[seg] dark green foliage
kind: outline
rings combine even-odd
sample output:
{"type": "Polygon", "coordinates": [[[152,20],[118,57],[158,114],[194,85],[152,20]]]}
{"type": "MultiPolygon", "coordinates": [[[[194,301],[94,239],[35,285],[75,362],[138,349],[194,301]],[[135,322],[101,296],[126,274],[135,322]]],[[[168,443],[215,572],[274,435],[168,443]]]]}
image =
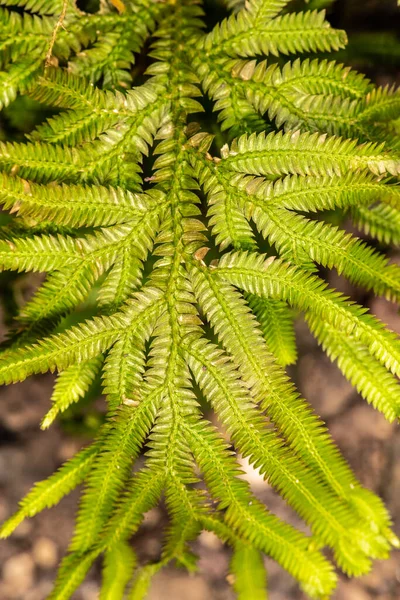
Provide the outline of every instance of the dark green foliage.
{"type": "Polygon", "coordinates": [[[99,555],[104,563],[101,600],[144,599],[154,573],[173,560],[192,571],[197,565],[189,544],[206,528],[232,546],[231,579],[239,600],[265,600],[267,596],[263,552],[274,558],[297,579],[310,598],[329,598],[338,578],[321,548],[331,547],[336,564],[351,577],[368,572],[373,559],[385,558],[398,541],[390,529],[391,521],[382,501],[358,482],[317,415],[298,393],[284,370],[297,359],[293,322],[297,312],[303,312],[315,337],[364,398],[393,422],[400,417],[400,347],[399,338],[369,312],[328,286],[317,268],[335,269],[352,282],[396,302],[400,297],[400,268],[373,246],[325,220],[326,211],[338,210],[380,243],[400,244],[400,147],[400,93],[392,87],[377,88],[363,76],[334,61],[296,55],[335,51],[346,46],[346,33],[332,28],[318,8],[331,3],[313,0],[303,12],[291,12],[289,0],[226,1],[234,13],[205,33],[208,15],[197,0],[102,2],[98,13],[83,13],[67,0],[6,0],[1,11],[1,102],[6,107],[20,94],[56,110],[21,142],[0,143],[0,203],[15,217],[1,229],[0,266],[5,270],[46,272],[46,280],[22,309],[15,329],[0,358],[0,382],[9,384],[46,371],[57,372],[51,408],[41,423],[44,429],[73,404],[83,399],[99,376],[108,402],[108,414],[93,443],[26,495],[18,512],[3,525],[2,536],[9,535],[22,520],[54,504],[80,483],[84,484],[75,531],[50,599],[69,599],[99,555]],[[306,535],[279,519],[257,500],[241,476],[238,454],[247,458],[307,523],[312,534],[306,535]],[[139,565],[129,543],[144,515],[163,498],[170,518],[158,563],[139,565]],[[203,412],[205,398],[218,416],[219,428],[214,427],[203,412]],[[76,315],[91,297],[92,317],[81,323],[76,315]],[[144,452],[141,469],[133,471],[134,462],[144,452]]]}

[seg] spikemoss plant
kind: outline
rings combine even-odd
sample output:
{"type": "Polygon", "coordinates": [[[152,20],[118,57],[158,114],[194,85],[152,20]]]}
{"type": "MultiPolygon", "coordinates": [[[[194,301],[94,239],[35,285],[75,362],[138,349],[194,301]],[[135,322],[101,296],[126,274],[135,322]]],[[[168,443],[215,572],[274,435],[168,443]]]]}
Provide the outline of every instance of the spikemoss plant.
{"type": "Polygon", "coordinates": [[[0,235],[0,265],[4,270],[45,272],[47,278],[19,313],[18,322],[1,356],[0,381],[9,385],[36,373],[57,372],[51,408],[41,424],[46,429],[60,413],[82,398],[100,372],[109,412],[94,441],[28,493],[16,514],[3,525],[2,536],[8,536],[21,521],[55,504],[80,483],[84,482],[74,535],[49,599],[69,599],[99,555],[104,562],[101,600],[144,599],[152,576],[171,560],[192,570],[197,563],[189,545],[203,529],[211,531],[233,547],[232,579],[239,600],[260,600],[268,597],[262,554],[273,557],[296,579],[310,598],[330,598],[338,575],[322,550],[329,546],[336,565],[350,576],[368,573],[373,559],[387,557],[391,547],[399,545],[383,502],[358,482],[321,421],[288,378],[284,367],[297,360],[292,315],[303,312],[316,338],[363,397],[392,422],[400,415],[400,346],[398,337],[365,309],[328,286],[317,269],[335,269],[352,282],[396,302],[400,296],[400,269],[375,248],[324,219],[327,210],[344,212],[378,241],[400,242],[400,189],[396,184],[400,171],[400,94],[394,88],[376,88],[368,79],[340,64],[312,57],[314,53],[338,50],[346,44],[346,33],[331,28],[322,11],[291,12],[289,0],[227,0],[233,14],[214,26],[214,6],[194,0],[101,1],[98,12],[84,13],[68,0],[2,0],[0,41],[1,47],[0,99],[5,106],[21,93],[54,109],[54,115],[31,132],[24,143],[0,143],[1,204],[16,216],[0,235]],[[256,499],[240,474],[238,454],[247,458],[311,528],[308,536],[281,520],[256,499]],[[139,566],[129,540],[140,527],[144,513],[164,500],[170,519],[159,561],[139,566]],[[79,309],[92,295],[92,318],[71,326],[67,315],[79,320],[79,309]],[[208,418],[207,401],[218,417],[218,429],[208,418]],[[131,468],[144,450],[144,464],[131,468]]]}

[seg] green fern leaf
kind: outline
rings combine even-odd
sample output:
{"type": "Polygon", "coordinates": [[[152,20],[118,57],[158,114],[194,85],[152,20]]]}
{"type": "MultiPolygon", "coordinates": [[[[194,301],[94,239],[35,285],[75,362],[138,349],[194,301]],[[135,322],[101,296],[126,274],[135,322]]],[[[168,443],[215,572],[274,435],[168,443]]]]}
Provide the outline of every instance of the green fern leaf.
{"type": "Polygon", "coordinates": [[[237,594],[238,600],[267,600],[266,585],[266,574],[262,559],[262,555],[257,551],[246,545],[237,545],[234,552],[231,562],[231,571],[233,579],[233,586],[237,594]]]}
{"type": "Polygon", "coordinates": [[[400,242],[400,215],[398,209],[384,204],[377,204],[370,206],[361,206],[353,207],[351,211],[352,217],[357,228],[361,230],[382,242],[398,246],[400,242]]]}
{"type": "Polygon", "coordinates": [[[120,543],[107,552],[104,559],[103,578],[102,587],[100,591],[100,600],[123,600],[125,588],[131,578],[132,573],[136,560],[136,558],[131,548],[125,543],[120,543]]]}
{"type": "Polygon", "coordinates": [[[69,493],[82,482],[89,471],[98,450],[97,446],[93,444],[77,454],[46,480],[37,483],[21,502],[19,511],[3,524],[0,533],[1,537],[8,537],[25,518],[33,516],[45,509],[57,504],[62,498],[69,493]]]}
{"type": "Polygon", "coordinates": [[[42,421],[41,425],[42,429],[48,428],[61,412],[65,411],[72,403],[76,402],[85,395],[91,384],[94,380],[101,367],[102,357],[97,357],[86,362],[70,366],[58,376],[51,400],[53,404],[51,408],[42,421]]]}
{"type": "Polygon", "coordinates": [[[400,543],[391,530],[391,519],[381,499],[359,483],[318,416],[296,390],[284,368],[297,359],[294,318],[303,311],[314,336],[365,400],[392,421],[399,419],[400,338],[364,308],[328,286],[318,268],[335,269],[353,283],[395,301],[400,297],[399,267],[371,245],[332,221],[326,211],[347,217],[371,237],[386,244],[400,243],[399,91],[392,87],[380,88],[350,68],[320,56],[286,59],[287,55],[324,53],[344,47],[347,34],[332,27],[319,9],[330,1],[306,3],[313,9],[294,13],[288,0],[223,0],[234,13],[216,25],[209,6],[199,0],[104,2],[94,13],[60,0],[5,0],[0,11],[0,104],[13,114],[18,94],[54,111],[24,138],[0,141],[0,203],[11,221],[0,230],[0,266],[3,270],[46,273],[46,277],[20,310],[0,356],[0,383],[11,384],[36,373],[57,372],[51,406],[41,425],[46,428],[65,410],[85,397],[95,380],[101,380],[108,410],[94,441],[47,479],[35,485],[0,531],[5,538],[25,519],[54,504],[82,482],[83,489],[69,551],[61,563],[50,600],[69,600],[97,559],[103,560],[101,599],[145,600],[153,576],[172,561],[192,572],[198,565],[191,545],[202,530],[210,531],[233,548],[230,579],[239,600],[267,600],[264,554],[273,558],[296,579],[308,597],[324,600],[332,595],[338,578],[323,549],[329,547],[335,564],[348,575],[367,574],[374,559],[383,559],[400,543]],[[241,472],[237,455],[245,456],[310,529],[307,535],[272,514],[252,493],[241,472]],[[131,539],[140,528],[145,514],[163,500],[168,520],[156,561],[137,565],[131,539]],[[209,406],[215,412],[218,428],[208,420],[209,406]]]}

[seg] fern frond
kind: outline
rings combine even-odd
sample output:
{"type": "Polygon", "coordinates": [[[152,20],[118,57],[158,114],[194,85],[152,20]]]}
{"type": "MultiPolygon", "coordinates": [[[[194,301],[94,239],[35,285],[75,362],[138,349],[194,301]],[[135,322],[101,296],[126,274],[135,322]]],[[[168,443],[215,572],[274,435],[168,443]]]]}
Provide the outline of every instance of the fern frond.
{"type": "Polygon", "coordinates": [[[8,537],[25,518],[32,517],[46,508],[50,508],[56,504],[82,482],[89,471],[99,449],[96,444],[92,444],[78,453],[47,479],[35,484],[31,491],[27,494],[21,502],[19,510],[8,520],[3,524],[0,530],[0,536],[3,538],[8,537]]]}
{"type": "Polygon", "coordinates": [[[206,423],[198,423],[189,429],[188,433],[192,451],[202,471],[211,494],[220,501],[219,507],[226,507],[225,522],[235,530],[239,535],[252,542],[255,547],[272,556],[300,581],[304,590],[314,598],[330,592],[335,583],[335,575],[320,553],[311,546],[307,538],[267,511],[250,492],[245,482],[238,479],[239,471],[233,460],[228,461],[224,449],[224,443],[206,423]]]}
{"type": "Polygon", "coordinates": [[[361,206],[353,207],[351,211],[352,218],[357,228],[361,230],[382,242],[389,244],[393,244],[397,247],[400,243],[400,211],[394,206],[388,206],[385,204],[378,204],[370,206],[361,206]]]}
{"type": "Polygon", "coordinates": [[[294,53],[323,51],[327,52],[341,48],[346,44],[347,38],[343,31],[332,29],[326,20],[324,12],[312,11],[300,13],[290,13],[265,22],[261,21],[255,26],[252,18],[248,11],[242,10],[237,15],[230,17],[214,28],[201,42],[201,46],[211,53],[242,57],[271,54],[275,56],[294,53]]]}
{"type": "Polygon", "coordinates": [[[248,299],[249,305],[254,313],[259,323],[268,347],[277,360],[277,363],[284,367],[296,363],[297,359],[297,351],[294,328],[294,321],[295,315],[284,302],[268,299],[260,299],[251,295],[248,299]]]}
{"type": "Polygon", "coordinates": [[[307,320],[313,332],[333,362],[337,360],[339,368],[343,373],[357,389],[362,396],[378,410],[384,413],[385,417],[392,422],[400,417],[399,388],[397,379],[394,377],[375,360],[371,357],[366,347],[352,336],[342,336],[340,332],[329,325],[311,317],[307,320]]]}
{"type": "Polygon", "coordinates": [[[87,361],[97,356],[112,346],[121,332],[128,327],[147,327],[149,322],[161,311],[160,294],[158,290],[148,288],[149,297],[139,293],[134,301],[132,299],[126,310],[111,316],[96,317],[80,325],[75,326],[63,333],[57,334],[30,347],[13,349],[6,353],[0,372],[0,379],[3,383],[21,381],[31,374],[57,369],[62,370],[77,362],[87,361]]]}
{"type": "Polygon", "coordinates": [[[371,315],[367,314],[365,309],[349,302],[337,292],[326,289],[326,284],[318,278],[278,260],[268,259],[260,255],[248,253],[240,254],[227,254],[222,258],[218,267],[218,274],[246,291],[256,295],[275,298],[280,297],[301,310],[306,309],[325,320],[335,328],[341,328],[349,334],[353,334],[367,345],[371,354],[395,374],[400,374],[400,349],[399,342],[395,334],[385,329],[383,325],[371,315]]]}
{"type": "Polygon", "coordinates": [[[357,210],[379,201],[389,204],[396,208],[400,203],[400,187],[380,181],[375,175],[365,170],[358,173],[349,173],[342,175],[334,175],[321,177],[311,176],[288,175],[273,182],[261,177],[247,176],[242,174],[230,175],[225,176],[225,187],[232,192],[236,190],[236,196],[239,202],[251,201],[254,196],[257,202],[296,211],[311,212],[353,207],[357,210]],[[245,192],[250,198],[240,197],[239,190],[245,192]]]}
{"type": "Polygon", "coordinates": [[[284,368],[297,360],[293,320],[303,311],[317,340],[365,399],[392,421],[399,418],[400,345],[398,337],[365,309],[329,287],[316,268],[335,269],[353,282],[395,301],[400,295],[399,268],[367,243],[331,223],[322,210],[350,216],[377,241],[399,242],[399,93],[393,88],[377,88],[368,79],[343,65],[314,56],[284,61],[283,56],[343,48],[347,35],[332,28],[319,8],[328,2],[312,2],[307,12],[292,12],[288,0],[223,0],[235,13],[216,25],[202,0],[107,2],[91,14],[59,0],[6,0],[0,11],[0,103],[13,115],[17,93],[54,111],[24,139],[0,141],[0,202],[11,220],[0,232],[0,267],[4,270],[44,272],[47,277],[21,309],[0,358],[0,384],[21,381],[33,374],[58,371],[50,409],[42,423],[43,429],[72,404],[88,400],[93,382],[101,379],[108,411],[93,443],[32,489],[0,532],[4,538],[24,519],[55,503],[80,483],[84,483],[70,549],[61,563],[51,600],[69,600],[97,558],[103,560],[101,599],[145,600],[153,575],[172,561],[192,572],[197,564],[190,545],[204,528],[233,547],[232,582],[239,599],[267,599],[263,553],[275,559],[298,581],[309,598],[328,599],[338,578],[322,547],[328,546],[337,565],[350,576],[369,572],[372,560],[386,557],[400,542],[392,532],[390,517],[381,500],[358,482],[322,422],[296,390],[284,368]],[[253,494],[242,476],[236,454],[246,457],[310,528],[308,536],[272,514],[253,494]],[[164,500],[168,519],[157,561],[137,566],[130,538],[139,530],[145,513],[164,500]],[[219,421],[218,431],[207,418],[209,405],[219,421]]]}
{"type": "Polygon", "coordinates": [[[52,184],[47,186],[30,183],[23,179],[2,174],[1,183],[0,201],[6,209],[25,217],[39,218],[70,227],[99,226],[106,226],[138,219],[153,205],[160,206],[164,194],[156,191],[145,194],[134,194],[119,188],[104,188],[100,186],[56,186],[52,184]]]}
{"type": "Polygon", "coordinates": [[[68,110],[50,119],[45,123],[39,126],[29,137],[34,140],[41,140],[53,143],[65,143],[71,145],[75,145],[98,138],[100,134],[106,132],[122,121],[128,123],[146,138],[144,126],[146,122],[146,117],[155,115],[161,106],[154,107],[154,103],[158,103],[164,88],[158,82],[150,81],[139,87],[131,90],[125,95],[103,91],[88,85],[86,79],[57,71],[50,71],[50,77],[40,78],[29,91],[30,96],[39,101],[54,104],[68,110]]]}
{"type": "MultiPolygon", "coordinates": [[[[196,64],[203,81],[204,88],[216,102],[214,110],[222,110],[219,119],[225,121],[224,127],[232,126],[235,115],[234,106],[235,98],[240,98],[241,105],[250,113],[252,109],[262,117],[267,113],[270,120],[280,126],[284,124],[286,129],[294,129],[301,126],[312,131],[317,130],[341,135],[349,132],[349,121],[351,114],[357,115],[362,109],[361,102],[371,87],[365,78],[335,62],[306,60],[302,62],[287,63],[281,71],[276,63],[261,62],[229,59],[215,61],[205,53],[200,55],[196,64]]],[[[256,131],[254,126],[249,130],[256,131]]]]}
{"type": "MultiPolygon", "coordinates": [[[[202,278],[199,272],[195,280],[195,288],[199,301],[227,350],[234,358],[248,387],[251,387],[253,396],[267,412],[277,429],[311,469],[316,470],[317,475],[341,497],[347,499],[357,511],[357,494],[363,496],[365,491],[361,489],[324,429],[321,422],[313,416],[309,409],[288,384],[287,377],[275,368],[271,356],[265,348],[265,343],[259,331],[254,328],[254,321],[243,301],[233,291],[221,281],[216,282],[205,278],[206,270],[202,278]],[[231,328],[226,327],[227,322],[231,322],[231,328]],[[352,490],[356,490],[354,496],[352,490]]],[[[374,522],[376,515],[371,515],[371,527],[387,527],[387,517],[377,526],[374,522]]],[[[312,510],[310,515],[312,522],[316,514],[312,510]]],[[[264,446],[255,443],[255,447],[264,446]]],[[[248,434],[249,441],[253,435],[248,434]]],[[[233,413],[231,408],[227,414],[233,413]]]]}
{"type": "Polygon", "coordinates": [[[79,264],[79,250],[72,238],[66,238],[62,236],[44,235],[31,238],[22,237],[0,242],[0,265],[2,269],[21,271],[35,271],[44,272],[62,268],[64,266],[73,266],[79,264]]]}
{"type": "MultiPolygon", "coordinates": [[[[188,352],[190,356],[189,363],[197,381],[204,394],[211,402],[237,449],[245,457],[249,456],[251,461],[270,482],[310,525],[316,536],[334,548],[337,562],[345,571],[354,574],[360,574],[371,566],[367,556],[362,564],[361,555],[370,544],[368,538],[370,534],[357,530],[357,537],[363,539],[363,550],[359,547],[352,558],[350,551],[342,552],[345,536],[350,534],[348,545],[354,537],[352,521],[356,518],[350,512],[347,516],[342,505],[338,504],[328,494],[324,495],[323,487],[319,488],[319,483],[299,462],[294,466],[284,450],[280,441],[273,433],[264,428],[261,415],[257,414],[250,398],[246,398],[246,393],[241,389],[223,355],[211,347],[202,347],[192,341],[188,352]],[[329,514],[320,514],[321,505],[329,508],[329,514]],[[341,530],[337,514],[342,524],[348,519],[345,529],[341,530]]],[[[385,556],[389,546],[383,543],[381,548],[377,545],[368,549],[374,555],[381,552],[385,556]]]]}
{"type": "Polygon", "coordinates": [[[129,477],[132,464],[138,454],[145,439],[154,423],[157,405],[160,401],[160,391],[157,387],[138,402],[136,410],[132,410],[133,399],[120,399],[121,404],[109,418],[110,426],[103,444],[102,451],[98,456],[87,483],[86,493],[82,497],[74,538],[71,544],[72,551],[84,552],[96,542],[97,535],[105,524],[115,502],[129,477]]]}
{"type": "Polygon", "coordinates": [[[45,429],[49,427],[61,412],[64,412],[72,403],[76,402],[85,395],[100,369],[102,361],[102,357],[96,357],[93,359],[76,365],[72,365],[58,375],[51,399],[53,405],[43,419],[40,428],[45,429]]]}
{"type": "Polygon", "coordinates": [[[361,285],[367,289],[373,289],[376,294],[385,296],[390,299],[398,300],[400,292],[400,271],[397,265],[389,264],[387,258],[373,250],[368,246],[353,236],[337,228],[324,223],[306,219],[302,216],[280,209],[274,209],[265,202],[256,205],[252,213],[252,217],[258,229],[271,245],[275,245],[281,256],[292,258],[293,262],[300,265],[309,259],[328,268],[336,268],[339,274],[343,273],[353,283],[361,285]]]}
{"type": "Polygon", "coordinates": [[[249,546],[241,544],[235,547],[230,566],[230,568],[233,579],[233,587],[237,595],[238,600],[267,600],[268,598],[266,591],[266,572],[263,563],[262,556],[260,553],[249,546]]]}
{"type": "Polygon", "coordinates": [[[239,172],[257,175],[273,175],[280,176],[288,174],[309,175],[341,175],[349,170],[356,171],[368,169],[373,173],[377,175],[388,173],[395,175],[399,173],[400,169],[399,156],[385,151],[382,145],[368,143],[357,146],[356,141],[316,134],[302,133],[298,131],[293,133],[277,133],[243,136],[233,143],[230,148],[223,149],[220,167],[239,172]]]}
{"type": "Polygon", "coordinates": [[[122,542],[111,548],[105,555],[104,560],[102,585],[99,596],[100,600],[123,600],[125,589],[132,576],[136,560],[135,555],[128,544],[122,542]]]}

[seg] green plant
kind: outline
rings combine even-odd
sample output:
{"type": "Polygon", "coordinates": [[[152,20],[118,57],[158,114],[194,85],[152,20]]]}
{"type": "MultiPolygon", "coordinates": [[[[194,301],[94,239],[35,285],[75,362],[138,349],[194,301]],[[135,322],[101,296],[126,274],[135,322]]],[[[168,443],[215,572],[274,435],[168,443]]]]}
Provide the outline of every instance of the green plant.
{"type": "Polygon", "coordinates": [[[18,316],[18,326],[1,356],[0,382],[18,382],[35,373],[58,371],[50,412],[43,418],[43,429],[84,394],[101,371],[109,412],[93,443],[32,489],[1,531],[7,537],[21,521],[56,503],[80,483],[85,483],[70,552],[62,562],[51,600],[69,599],[98,555],[105,557],[101,599],[122,599],[126,585],[130,600],[144,598],[152,575],[171,560],[192,570],[196,565],[189,543],[205,528],[233,546],[232,570],[239,599],[267,598],[261,553],[269,554],[293,575],[311,598],[328,598],[335,586],[336,571],[320,550],[329,545],[340,568],[351,576],[368,572],[372,559],[387,557],[391,546],[399,546],[382,500],[360,485],[332,441],[323,423],[296,391],[284,368],[296,360],[293,321],[295,311],[303,311],[315,336],[366,400],[393,422],[400,415],[400,346],[398,338],[365,309],[329,287],[317,272],[318,266],[337,270],[353,282],[395,301],[400,297],[400,268],[371,246],[324,220],[324,211],[335,209],[348,214],[373,237],[388,244],[400,242],[399,143],[400,94],[393,88],[376,88],[368,79],[338,63],[308,58],[289,62],[287,55],[337,50],[346,44],[346,34],[330,27],[322,11],[288,12],[288,0],[250,0],[245,4],[227,1],[237,12],[204,34],[204,10],[196,0],[101,2],[99,12],[85,14],[66,0],[6,0],[1,11],[1,100],[7,105],[20,93],[56,109],[53,116],[30,133],[26,142],[0,144],[1,202],[16,217],[1,230],[0,263],[4,270],[47,272],[47,278],[18,316]],[[279,519],[254,497],[241,474],[233,449],[251,461],[312,529],[309,537],[279,519]],[[159,562],[138,567],[128,541],[139,527],[144,514],[164,497],[170,520],[159,562]],[[71,326],[65,315],[77,314],[84,303],[93,312],[90,319],[71,326]],[[207,401],[216,412],[221,427],[217,430],[207,418],[207,401]],[[145,446],[145,464],[132,474],[132,465],[145,446]]]}

